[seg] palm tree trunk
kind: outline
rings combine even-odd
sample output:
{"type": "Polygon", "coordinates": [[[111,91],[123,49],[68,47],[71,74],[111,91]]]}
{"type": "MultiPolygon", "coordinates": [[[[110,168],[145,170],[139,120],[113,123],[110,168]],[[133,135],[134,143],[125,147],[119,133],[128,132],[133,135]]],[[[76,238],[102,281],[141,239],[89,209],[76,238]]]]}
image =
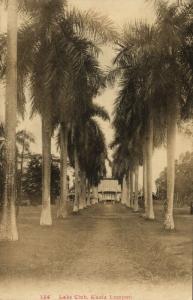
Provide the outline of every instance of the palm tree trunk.
{"type": "Polygon", "coordinates": [[[91,183],[87,182],[87,206],[91,206],[91,198],[90,195],[91,197],[90,192],[90,184],[91,183]]]}
{"type": "Polygon", "coordinates": [[[98,189],[98,185],[94,188],[96,189],[96,193],[97,203],[99,203],[99,196],[98,189]]]}
{"type": "Polygon", "coordinates": [[[98,187],[97,186],[93,186],[92,189],[93,193],[94,203],[97,204],[98,202],[98,187]]]}
{"type": "Polygon", "coordinates": [[[51,124],[50,120],[51,120],[50,116],[49,107],[48,109],[42,117],[42,170],[42,208],[40,220],[40,225],[52,225],[51,208],[50,192],[51,188],[51,124]]]}
{"type": "Polygon", "coordinates": [[[121,187],[121,204],[123,204],[124,194],[124,186],[123,188],[124,182],[124,177],[122,178],[121,187]]]}
{"type": "Polygon", "coordinates": [[[81,171],[80,186],[80,196],[79,205],[79,209],[84,209],[86,206],[86,175],[84,171],[81,171]]]}
{"type": "Polygon", "coordinates": [[[67,197],[68,193],[67,180],[67,151],[68,135],[68,131],[64,124],[61,124],[60,137],[60,192],[59,205],[57,213],[57,218],[66,218],[67,216],[67,197]]]}
{"type": "Polygon", "coordinates": [[[79,211],[79,194],[80,196],[79,187],[80,187],[79,182],[79,163],[78,159],[77,150],[75,146],[74,153],[75,169],[75,196],[73,208],[73,212],[75,212],[75,213],[79,211]]]}
{"type": "Polygon", "coordinates": [[[16,222],[15,202],[16,200],[16,157],[16,125],[17,103],[17,0],[8,1],[7,45],[7,57],[6,80],[6,122],[5,126],[6,132],[6,138],[5,142],[6,152],[6,160],[4,197],[4,201],[3,212],[0,229],[0,240],[7,240],[14,241],[18,240],[18,234],[16,222]]]}
{"type": "Polygon", "coordinates": [[[169,230],[173,230],[174,228],[173,210],[174,194],[175,172],[175,146],[176,142],[177,122],[177,104],[175,101],[171,101],[168,103],[167,116],[167,208],[166,212],[164,225],[165,229],[169,230]]]}
{"type": "Polygon", "coordinates": [[[94,189],[92,185],[91,188],[91,192],[92,190],[91,195],[92,196],[91,199],[92,197],[91,204],[94,204],[95,206],[96,202],[94,196],[94,189]]]}
{"type": "Polygon", "coordinates": [[[130,203],[131,203],[130,207],[133,208],[134,204],[133,203],[133,172],[134,171],[130,170],[130,203]]]}
{"type": "Polygon", "coordinates": [[[20,172],[19,176],[20,174],[18,181],[19,179],[17,199],[16,213],[16,217],[18,217],[19,213],[20,206],[21,204],[22,189],[22,185],[23,169],[24,154],[25,148],[25,140],[24,138],[22,146],[21,159],[20,172]]]}
{"type": "Polygon", "coordinates": [[[82,210],[84,208],[83,199],[83,184],[82,171],[80,171],[80,176],[79,181],[80,179],[79,188],[79,210],[82,210]]]}
{"type": "Polygon", "coordinates": [[[146,145],[144,145],[143,150],[143,192],[144,208],[144,215],[142,216],[146,217],[148,215],[147,208],[147,168],[146,153],[146,145]]]}
{"type": "Polygon", "coordinates": [[[127,196],[127,188],[126,179],[126,175],[124,175],[122,185],[122,193],[121,202],[124,206],[126,204],[127,196]]]}
{"type": "Polygon", "coordinates": [[[126,177],[127,192],[126,206],[130,208],[131,206],[130,191],[130,171],[128,171],[128,173],[126,177]]]}
{"type": "Polygon", "coordinates": [[[83,207],[86,208],[86,176],[85,172],[83,172],[82,177],[82,193],[83,207]]]}
{"type": "Polygon", "coordinates": [[[134,212],[138,212],[139,211],[138,200],[138,186],[139,170],[139,166],[138,164],[135,168],[135,192],[134,205],[133,210],[134,212]]]}
{"type": "Polygon", "coordinates": [[[152,220],[155,218],[154,215],[153,205],[152,190],[152,165],[153,147],[153,119],[152,110],[153,109],[149,108],[149,111],[147,123],[147,127],[146,146],[146,158],[147,166],[146,164],[147,170],[147,213],[147,218],[152,220]]]}
{"type": "Polygon", "coordinates": [[[3,29],[3,7],[4,6],[0,5],[0,33],[2,33],[3,29]]]}

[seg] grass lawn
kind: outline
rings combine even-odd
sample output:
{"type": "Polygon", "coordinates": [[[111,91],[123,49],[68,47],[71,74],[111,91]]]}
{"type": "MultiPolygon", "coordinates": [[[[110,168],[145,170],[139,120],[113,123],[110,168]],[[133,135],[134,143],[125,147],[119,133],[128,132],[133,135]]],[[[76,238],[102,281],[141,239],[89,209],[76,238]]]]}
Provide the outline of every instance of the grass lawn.
{"type": "MultiPolygon", "coordinates": [[[[167,284],[171,283],[190,284],[192,273],[192,217],[188,210],[176,209],[175,214],[176,231],[170,233],[163,230],[163,218],[159,206],[155,206],[156,216],[156,221],[145,221],[138,213],[134,213],[119,204],[98,204],[75,215],[70,212],[68,218],[61,220],[56,220],[56,209],[53,205],[53,227],[40,227],[39,222],[41,207],[22,207],[18,221],[19,242],[0,242],[0,281],[6,286],[12,282],[24,282],[28,280],[37,285],[42,281],[49,283],[66,281],[79,283],[81,288],[81,282],[100,282],[107,286],[111,284],[137,284],[144,285],[150,284],[159,285],[159,283],[167,284]]],[[[11,300],[17,300],[14,296],[11,300]]]]}

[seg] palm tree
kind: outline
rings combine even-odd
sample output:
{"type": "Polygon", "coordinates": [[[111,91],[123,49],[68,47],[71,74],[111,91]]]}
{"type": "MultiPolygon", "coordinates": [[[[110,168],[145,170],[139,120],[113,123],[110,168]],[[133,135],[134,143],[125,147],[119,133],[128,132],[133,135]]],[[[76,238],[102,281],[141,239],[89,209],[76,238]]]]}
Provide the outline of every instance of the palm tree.
{"type": "Polygon", "coordinates": [[[134,212],[138,212],[139,208],[138,203],[138,187],[139,171],[139,165],[136,165],[135,170],[135,195],[134,202],[134,206],[133,208],[134,212]]]}
{"type": "Polygon", "coordinates": [[[94,204],[97,204],[99,200],[98,189],[98,184],[94,185],[92,187],[92,192],[94,204]]]}
{"type": "Polygon", "coordinates": [[[72,143],[74,144],[74,148],[77,148],[73,152],[77,157],[74,158],[75,164],[80,170],[75,172],[78,177],[78,174],[83,175],[81,181],[81,178],[76,180],[75,182],[81,182],[81,190],[77,183],[75,191],[76,195],[80,194],[79,197],[80,202],[79,208],[85,207],[85,180],[87,177],[87,184],[89,193],[90,191],[90,186],[92,183],[88,180],[86,168],[87,160],[86,154],[88,148],[89,126],[92,126],[91,118],[97,116],[103,118],[103,120],[109,119],[107,112],[101,107],[93,103],[93,99],[101,90],[105,88],[105,77],[99,65],[98,60],[98,50],[90,54],[90,49],[91,45],[95,50],[97,50],[96,46],[89,41],[84,40],[80,40],[81,44],[79,46],[80,51],[85,54],[82,60],[82,65],[76,77],[72,81],[72,86],[71,93],[72,97],[71,104],[71,109],[72,113],[70,122],[70,126],[73,133],[71,136],[73,137],[72,143]]]}
{"type": "MultiPolygon", "coordinates": [[[[134,118],[137,122],[132,128],[136,130],[137,135],[141,137],[143,150],[144,172],[145,177],[144,182],[148,186],[144,190],[147,206],[146,213],[148,218],[154,219],[152,195],[152,159],[153,147],[156,147],[163,143],[167,127],[167,146],[168,168],[167,198],[168,206],[165,223],[165,229],[174,229],[173,214],[174,172],[174,157],[176,129],[177,122],[181,117],[179,112],[186,113],[191,111],[191,105],[189,100],[192,96],[192,91],[190,82],[192,82],[192,73],[190,61],[190,44],[191,38],[187,38],[183,29],[184,25],[184,17],[186,20],[188,14],[179,12],[179,7],[174,4],[168,6],[164,1],[158,1],[156,26],[152,27],[148,25],[140,24],[135,25],[124,31],[123,36],[118,45],[119,51],[115,61],[117,68],[110,75],[110,79],[113,79],[113,75],[117,75],[121,76],[120,85],[120,94],[118,103],[115,127],[119,135],[122,130],[131,128],[132,122],[132,114],[135,113],[134,118]],[[163,126],[163,130],[159,129],[163,126]]],[[[137,144],[133,142],[133,147],[137,144]]]]}
{"type": "Polygon", "coordinates": [[[90,143],[88,149],[88,154],[86,164],[86,175],[89,182],[92,187],[96,187],[99,183],[102,177],[103,178],[106,174],[106,172],[105,161],[107,157],[107,151],[105,138],[103,133],[99,125],[96,120],[89,120],[88,129],[90,132],[90,138],[89,136],[90,143]],[[96,148],[97,145],[97,150],[96,148]]]}
{"type": "Polygon", "coordinates": [[[152,166],[153,146],[153,118],[152,111],[151,107],[148,111],[147,128],[146,139],[145,143],[146,157],[146,164],[147,180],[146,178],[147,186],[147,214],[146,216],[150,219],[154,219],[153,203],[152,192],[152,166]]]}
{"type": "Polygon", "coordinates": [[[120,75],[120,89],[119,96],[116,101],[116,116],[114,124],[115,128],[119,132],[127,130],[127,140],[131,145],[131,149],[136,155],[134,166],[138,165],[137,158],[141,160],[142,154],[138,149],[144,149],[145,160],[147,167],[147,176],[148,180],[147,185],[147,193],[148,205],[147,218],[154,219],[152,195],[152,162],[153,140],[153,107],[152,103],[153,99],[151,89],[152,66],[155,54],[155,31],[153,27],[144,23],[139,22],[133,26],[125,27],[119,43],[119,48],[118,53],[114,61],[117,66],[116,69],[111,72],[110,79],[112,80],[114,75],[120,75]],[[144,136],[148,137],[145,140],[144,136]]]}
{"type": "MultiPolygon", "coordinates": [[[[73,106],[71,105],[75,103],[72,101],[73,95],[69,96],[68,92],[72,93],[73,89],[67,89],[67,85],[71,86],[70,85],[71,80],[73,85],[77,82],[76,76],[80,76],[81,72],[80,66],[83,64],[85,52],[84,53],[85,48],[87,52],[97,51],[97,49],[91,42],[77,36],[74,32],[75,24],[78,29],[78,34],[82,35],[84,33],[81,27],[84,27],[86,21],[88,27],[84,30],[87,31],[94,32],[96,39],[99,37],[100,41],[106,41],[108,37],[108,29],[112,34],[113,32],[108,25],[108,28],[99,33],[98,24],[97,18],[93,19],[89,26],[88,22],[89,18],[89,14],[85,15],[84,21],[79,22],[78,17],[81,18],[81,15],[76,13],[77,14],[67,13],[66,19],[63,19],[59,26],[61,26],[62,30],[58,35],[58,37],[54,31],[53,41],[55,42],[55,47],[59,49],[57,50],[64,55],[60,57],[62,60],[60,64],[53,65],[53,70],[51,67],[50,74],[45,72],[46,76],[45,81],[49,86],[45,88],[55,89],[58,88],[59,95],[57,96],[58,102],[58,106],[63,115],[60,114],[59,119],[60,121],[65,123],[68,126],[69,119],[73,117],[75,112],[73,106]],[[68,37],[68,43],[66,43],[66,37],[68,37]],[[73,70],[74,74],[71,74],[71,70],[73,70]],[[63,32],[65,29],[65,37],[63,32]],[[69,74],[65,73],[69,70],[69,74]],[[61,43],[62,39],[65,42],[61,43]],[[53,78],[53,73],[55,75],[53,78]],[[63,64],[64,66],[62,70],[63,64]]],[[[50,95],[51,96],[50,101],[51,102],[46,113],[44,112],[44,116],[42,115],[43,120],[47,117],[45,124],[48,124],[48,120],[52,118],[48,116],[49,112],[54,111],[53,106],[52,107],[54,97],[50,95]]],[[[44,64],[45,69],[46,71],[50,63],[50,57],[44,64]]],[[[51,44],[50,53],[51,57],[58,54],[53,52],[53,48],[51,44]]],[[[79,106],[76,107],[81,110],[81,102],[76,102],[79,106]]],[[[46,137],[50,140],[50,136],[50,135],[46,137]]],[[[47,161],[44,165],[48,166],[47,161]]],[[[77,99],[76,95],[74,99],[77,99]]],[[[79,97],[80,101],[81,99],[80,95],[79,97]]],[[[48,179],[46,182],[49,183],[48,179]]],[[[47,44],[46,47],[48,49],[47,44]]],[[[48,97],[45,98],[49,99],[48,97]]]]}
{"type": "Polygon", "coordinates": [[[80,182],[79,184],[80,178],[80,171],[78,155],[76,145],[74,148],[74,161],[75,177],[75,196],[73,208],[73,212],[75,212],[75,213],[79,211],[79,203],[80,187],[80,182]]]}
{"type": "Polygon", "coordinates": [[[126,175],[123,176],[122,185],[122,190],[121,199],[121,203],[124,205],[126,205],[128,193],[127,192],[127,188],[126,175]]]}
{"type": "Polygon", "coordinates": [[[0,240],[10,240],[14,241],[18,240],[18,235],[16,223],[15,200],[16,202],[16,164],[15,166],[16,158],[16,125],[17,103],[17,36],[17,0],[8,1],[7,33],[7,57],[6,80],[6,107],[5,130],[6,134],[5,145],[6,152],[5,157],[6,162],[5,175],[5,184],[4,197],[3,214],[1,222],[0,231],[0,240]]]}
{"type": "Polygon", "coordinates": [[[105,138],[103,133],[98,123],[94,119],[90,119],[87,124],[88,142],[87,146],[85,145],[86,146],[85,151],[84,166],[87,180],[88,190],[87,205],[91,204],[90,203],[90,187],[92,187],[92,189],[98,185],[102,177],[106,176],[105,160],[107,157],[107,152],[105,138]]]}
{"type": "MultiPolygon", "coordinates": [[[[96,14],[83,13],[82,15],[75,11],[67,13],[64,18],[61,12],[63,8],[63,2],[58,0],[57,3],[52,1],[44,2],[38,2],[38,6],[39,10],[36,9],[35,13],[37,14],[34,23],[30,24],[30,28],[26,27],[22,32],[25,32],[27,39],[20,39],[26,45],[27,45],[26,41],[30,42],[28,46],[29,54],[22,57],[22,61],[27,57],[32,64],[27,64],[27,67],[21,68],[18,76],[21,80],[18,81],[18,97],[23,99],[22,106],[25,99],[21,82],[25,82],[25,79],[29,72],[27,68],[32,67],[31,85],[32,87],[33,100],[41,99],[41,103],[37,105],[33,102],[33,110],[40,111],[42,118],[42,127],[43,151],[43,191],[42,195],[43,199],[42,204],[41,225],[49,225],[52,223],[50,209],[50,156],[51,146],[50,142],[51,138],[52,118],[51,112],[52,110],[52,95],[50,95],[50,81],[55,73],[55,69],[48,73],[48,68],[53,55],[53,47],[51,46],[50,39],[53,32],[56,38],[57,29],[59,28],[57,20],[60,20],[60,32],[64,32],[64,27],[69,28],[69,24],[71,21],[70,32],[66,32],[64,40],[65,42],[61,46],[65,49],[66,37],[71,33],[71,40],[67,41],[68,48],[66,52],[70,52],[77,59],[79,55],[74,55],[73,48],[73,32],[72,28],[78,28],[79,35],[82,35],[82,29],[94,33],[94,37],[102,42],[115,38],[115,32],[108,20],[103,19],[107,26],[101,27],[98,17],[96,14]],[[45,50],[50,53],[46,57],[44,56],[45,50]],[[38,68],[37,60],[42,68],[43,69],[38,68]],[[44,18],[48,11],[50,15],[44,18]],[[67,23],[65,17],[69,18],[67,23]],[[42,74],[42,82],[40,79],[42,74]],[[28,37],[34,37],[31,39],[28,37]],[[32,59],[33,55],[35,59],[32,59]],[[35,84],[34,80],[37,80],[35,84]]],[[[31,13],[34,14],[34,4],[29,1],[25,1],[21,4],[27,4],[30,9],[32,8],[31,13]]]]}
{"type": "Polygon", "coordinates": [[[167,202],[167,209],[165,217],[164,227],[169,230],[174,229],[173,207],[175,172],[175,144],[177,123],[179,123],[181,118],[185,118],[192,117],[192,60],[191,56],[192,42],[192,20],[192,5],[191,1],[189,2],[176,1],[176,3],[170,4],[163,1],[156,1],[155,4],[157,15],[157,25],[159,37],[158,43],[159,53],[162,63],[160,67],[158,78],[162,84],[162,104],[161,106],[165,113],[167,125],[167,202]]]}
{"type": "MultiPolygon", "coordinates": [[[[76,74],[79,74],[81,65],[84,58],[84,53],[82,49],[85,44],[90,51],[97,51],[96,46],[94,50],[92,42],[82,39],[86,32],[93,32],[96,40],[105,41],[112,39],[110,32],[115,37],[115,32],[106,20],[107,27],[100,32],[98,27],[98,17],[92,14],[93,20],[89,14],[83,13],[84,17],[77,11],[69,12],[62,12],[61,1],[58,1],[58,7],[53,7],[53,3],[49,3],[45,8],[45,12],[43,11],[39,21],[40,25],[39,33],[41,45],[38,49],[35,59],[32,75],[33,108],[40,113],[42,117],[43,139],[43,151],[46,152],[43,161],[44,173],[47,178],[44,179],[43,199],[43,203],[47,203],[46,206],[43,204],[41,224],[51,224],[49,198],[49,190],[50,190],[48,177],[49,177],[50,162],[48,152],[50,152],[51,129],[53,120],[57,114],[55,108],[58,108],[61,112],[58,117],[60,121],[66,125],[71,117],[74,113],[73,109],[69,111],[72,107],[70,103],[72,98],[68,92],[73,90],[67,88],[71,82],[76,81],[76,74]],[[44,23],[42,21],[43,13],[51,13],[44,23]],[[46,220],[46,210],[48,213],[48,220],[46,220]],[[58,96],[55,95],[55,90],[58,90],[58,96]],[[45,57],[45,51],[50,53],[45,57]],[[54,105],[56,100],[59,105],[54,105]],[[73,30],[77,27],[77,33],[73,30]],[[47,28],[51,28],[48,33],[47,28]],[[57,53],[61,53],[58,58],[57,53]],[[46,100],[46,108],[44,103],[46,100]],[[87,23],[87,28],[84,27],[87,23]],[[81,39],[77,36],[80,35],[81,39]],[[39,79],[41,76],[41,82],[39,79]]],[[[37,27],[36,23],[34,26],[37,27]]]]}
{"type": "Polygon", "coordinates": [[[130,199],[131,203],[131,208],[135,207],[134,206],[133,199],[133,181],[134,183],[133,178],[134,178],[133,174],[134,176],[133,171],[130,171],[130,197],[131,201],[130,199]]]}
{"type": "Polygon", "coordinates": [[[95,104],[90,104],[85,112],[76,124],[76,125],[73,129],[73,136],[71,133],[70,136],[74,138],[70,140],[69,145],[69,155],[72,165],[75,169],[75,196],[74,211],[84,208],[86,203],[85,199],[86,193],[86,185],[87,187],[87,206],[90,206],[90,186],[97,186],[100,181],[101,177],[105,174],[105,158],[107,154],[106,149],[104,136],[97,122],[92,118],[97,116],[105,120],[109,119],[108,113],[101,107],[95,104]],[[74,153],[74,157],[71,156],[71,153],[74,153]]]}
{"type": "Polygon", "coordinates": [[[167,208],[164,225],[165,229],[170,230],[174,229],[173,209],[174,193],[175,169],[175,146],[177,123],[180,118],[180,111],[181,111],[186,98],[186,93],[183,91],[186,90],[189,73],[182,63],[182,55],[181,50],[184,38],[183,32],[184,14],[180,15],[178,5],[168,5],[165,3],[159,3],[157,10],[157,23],[159,38],[159,46],[160,56],[163,58],[162,63],[162,67],[160,71],[165,80],[164,82],[165,102],[161,105],[164,106],[167,118],[167,195],[167,208]]]}
{"type": "MultiPolygon", "coordinates": [[[[111,41],[116,38],[116,32],[110,20],[93,12],[80,12],[76,10],[67,10],[65,1],[60,0],[54,1],[38,1],[32,4],[30,0],[21,2],[22,9],[26,11],[26,6],[33,17],[29,25],[25,25],[20,31],[18,42],[18,68],[19,79],[18,84],[18,95],[24,102],[25,98],[23,91],[27,76],[30,80],[30,85],[32,93],[32,108],[33,112],[39,112],[42,118],[42,125],[43,145],[45,141],[43,148],[43,166],[45,178],[43,181],[43,201],[41,220],[40,224],[50,225],[51,223],[49,198],[50,190],[50,148],[51,130],[55,117],[59,118],[62,123],[63,121],[56,113],[55,108],[62,110],[66,119],[69,113],[68,108],[69,100],[67,96],[66,88],[70,83],[73,76],[78,73],[84,57],[84,52],[81,52],[80,42],[77,46],[77,40],[79,43],[81,36],[82,42],[88,36],[99,44],[111,41]],[[57,100],[54,90],[58,91],[57,100]],[[20,67],[20,62],[27,62],[22,64],[20,67]]],[[[93,54],[98,51],[97,47],[93,48],[92,43],[88,42],[88,47],[93,54]]]]}
{"type": "Polygon", "coordinates": [[[86,174],[85,170],[80,170],[80,202],[79,209],[83,209],[86,208],[86,174]]]}
{"type": "MultiPolygon", "coordinates": [[[[118,180],[121,184],[122,189],[121,190],[121,203],[124,205],[130,206],[129,203],[131,200],[129,193],[130,189],[130,171],[131,173],[130,166],[130,159],[128,151],[127,143],[123,142],[128,140],[124,138],[126,137],[124,136],[119,134],[119,136],[115,136],[113,141],[110,145],[110,149],[114,149],[113,156],[112,173],[113,177],[118,179],[118,180]]],[[[123,134],[123,130],[119,132],[123,134]]]]}
{"type": "Polygon", "coordinates": [[[130,192],[130,172],[132,171],[129,170],[126,177],[127,191],[127,196],[126,205],[129,209],[131,207],[131,203],[130,192]]]}
{"type": "MultiPolygon", "coordinates": [[[[76,168],[81,169],[75,171],[76,175],[81,175],[79,179],[76,180],[76,200],[78,198],[78,193],[80,197],[79,209],[85,207],[85,172],[84,167],[80,166],[80,168],[78,163],[79,157],[78,149],[80,148],[79,143],[85,148],[86,136],[86,126],[88,119],[94,116],[99,116],[105,119],[107,114],[102,107],[97,106],[92,103],[93,97],[95,97],[99,91],[105,87],[104,82],[104,75],[98,63],[98,49],[91,41],[77,38],[75,42],[75,45],[78,49],[80,55],[83,55],[82,60],[81,66],[75,76],[71,76],[71,80],[66,93],[66,101],[59,106],[64,108],[60,111],[59,120],[63,122],[67,128],[71,131],[72,142],[77,147],[77,151],[73,150],[73,153],[77,156],[75,160],[76,164],[75,163],[76,168]],[[68,114],[66,117],[66,109],[68,106],[68,114]],[[81,183],[81,188],[79,187],[78,182],[81,183]],[[78,143],[75,141],[79,141],[78,143]]],[[[75,210],[77,210],[77,200],[75,202],[75,210]]],[[[61,203],[67,200],[61,198],[61,203]]],[[[67,158],[67,152],[66,154],[66,158],[64,158],[65,162],[67,158]]],[[[79,162],[82,163],[83,159],[79,162]]],[[[62,156],[62,150],[61,153],[62,156]]]]}
{"type": "Polygon", "coordinates": [[[143,147],[143,192],[144,208],[144,212],[143,216],[146,217],[147,215],[148,206],[147,205],[147,172],[146,167],[147,169],[146,158],[146,154],[145,150],[146,151],[145,147],[143,147]]]}
{"type": "Polygon", "coordinates": [[[61,122],[60,135],[60,153],[61,157],[60,162],[60,196],[58,209],[57,213],[57,217],[60,218],[65,218],[67,215],[67,196],[68,192],[67,187],[67,150],[68,132],[68,128],[62,123],[61,122]]]}

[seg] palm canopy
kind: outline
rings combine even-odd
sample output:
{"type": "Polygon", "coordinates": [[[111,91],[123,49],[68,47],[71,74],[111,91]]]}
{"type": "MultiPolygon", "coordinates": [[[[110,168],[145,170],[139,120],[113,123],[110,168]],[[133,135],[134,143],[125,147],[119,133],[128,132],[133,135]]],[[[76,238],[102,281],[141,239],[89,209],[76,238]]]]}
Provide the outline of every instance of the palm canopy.
{"type": "Polygon", "coordinates": [[[92,109],[93,113],[97,112],[96,111],[96,106],[93,106],[92,102],[95,97],[105,88],[105,75],[100,66],[97,58],[94,53],[90,53],[90,46],[91,44],[84,40],[80,40],[80,54],[83,54],[82,61],[77,75],[72,74],[70,82],[67,89],[68,91],[63,104],[63,121],[70,121],[71,124],[74,124],[80,121],[81,119],[86,117],[88,110],[92,109]],[[66,120],[66,116],[65,113],[66,109],[65,105],[68,105],[68,112],[69,120],[66,120]]]}
{"type": "MultiPolygon", "coordinates": [[[[57,91],[59,102],[68,96],[68,86],[72,79],[80,72],[85,60],[85,56],[87,56],[87,62],[90,53],[90,65],[95,63],[92,58],[93,53],[96,57],[99,52],[99,48],[94,44],[98,44],[109,42],[116,39],[117,35],[116,31],[112,23],[109,19],[91,11],[83,12],[73,9],[71,10],[67,9],[66,2],[61,0],[53,1],[26,1],[21,1],[21,7],[28,8],[28,20],[18,32],[18,106],[21,107],[20,111],[24,113],[25,96],[24,89],[27,79],[30,79],[31,83],[33,111],[40,111],[42,109],[36,105],[40,101],[44,101],[43,99],[56,98],[55,91],[57,91]]],[[[4,58],[5,48],[5,42],[6,36],[1,37],[1,73],[4,73],[6,63],[4,58]]]]}
{"type": "Polygon", "coordinates": [[[74,159],[73,152],[74,148],[77,148],[78,158],[81,171],[84,171],[89,184],[96,186],[100,181],[102,177],[106,175],[105,160],[107,157],[107,149],[104,135],[97,121],[90,117],[84,124],[80,132],[77,127],[75,134],[76,134],[76,138],[72,139],[69,132],[69,141],[68,150],[70,161],[72,166],[74,166],[74,159]]]}
{"type": "Polygon", "coordinates": [[[86,138],[83,146],[85,147],[82,150],[84,149],[85,153],[82,151],[78,152],[80,153],[79,159],[80,157],[80,161],[82,164],[82,169],[85,170],[87,179],[91,185],[98,185],[102,177],[106,176],[105,160],[107,157],[107,152],[105,138],[103,133],[99,125],[96,120],[91,119],[87,122],[86,126],[85,131],[87,138],[86,138]]]}
{"type": "Polygon", "coordinates": [[[178,6],[174,4],[169,6],[165,2],[161,1],[157,4],[157,20],[154,27],[143,22],[137,22],[133,25],[125,26],[123,30],[122,36],[117,44],[117,54],[113,62],[116,67],[108,74],[108,78],[112,84],[118,74],[120,78],[119,83],[119,94],[115,103],[115,111],[114,126],[117,131],[126,130],[127,132],[129,127],[133,127],[134,135],[140,132],[140,129],[145,128],[145,120],[148,113],[148,105],[152,109],[154,117],[154,146],[158,146],[165,141],[166,119],[166,113],[168,102],[177,96],[181,112],[183,112],[188,103],[188,99],[192,93],[191,85],[189,83],[192,77],[188,64],[182,61],[183,29],[184,28],[185,14],[180,12],[178,6]]]}
{"type": "Polygon", "coordinates": [[[193,12],[193,6],[191,2],[189,4],[185,4],[180,10],[180,17],[182,16],[183,20],[184,20],[183,24],[182,33],[182,43],[180,51],[180,61],[183,67],[185,76],[184,77],[183,86],[184,90],[183,91],[182,100],[181,100],[183,104],[181,114],[182,119],[187,119],[192,118],[193,112],[193,101],[192,103],[193,95],[193,88],[192,90],[193,82],[193,57],[192,53],[193,47],[193,30],[192,32],[193,26],[192,18],[193,12]]]}
{"type": "MultiPolygon", "coordinates": [[[[105,108],[96,104],[92,102],[90,102],[87,106],[84,112],[79,120],[75,123],[73,127],[71,127],[70,134],[69,133],[70,141],[70,146],[79,148],[82,152],[83,156],[84,154],[84,147],[87,147],[88,143],[89,143],[87,137],[88,139],[87,130],[88,128],[90,123],[95,122],[95,117],[97,117],[105,121],[109,120],[109,115],[105,108]]],[[[73,151],[69,151],[69,155],[71,153],[72,155],[73,151]]],[[[100,132],[100,128],[98,124],[99,130],[100,132]]],[[[96,125],[97,127],[97,123],[96,121],[96,125]]],[[[97,147],[97,143],[96,141],[96,145],[97,147]]]]}
{"type": "MultiPolygon", "coordinates": [[[[148,107],[151,106],[154,110],[154,128],[154,146],[159,146],[161,142],[163,142],[165,134],[165,119],[161,117],[163,115],[157,112],[157,100],[153,88],[153,80],[157,78],[155,75],[159,70],[157,61],[158,51],[156,47],[157,43],[157,33],[156,28],[143,22],[136,23],[133,25],[125,26],[117,50],[117,54],[114,60],[115,68],[109,76],[111,83],[115,78],[113,76],[119,74],[119,92],[114,105],[114,116],[113,125],[115,129],[115,137],[112,146],[118,144],[127,139],[128,145],[133,145],[134,149],[137,147],[142,148],[143,146],[145,136],[146,124],[149,111],[148,107]],[[118,73],[116,70],[117,67],[118,73]]],[[[141,152],[139,159],[141,162],[141,152]]],[[[155,90],[157,93],[157,88],[155,90]]]]}
{"type": "Polygon", "coordinates": [[[24,129],[17,131],[16,136],[16,140],[17,144],[23,147],[25,151],[29,152],[30,151],[30,147],[31,143],[35,143],[35,138],[33,134],[31,132],[24,129]]]}
{"type": "Polygon", "coordinates": [[[166,107],[168,102],[175,98],[177,98],[180,113],[182,111],[185,104],[186,104],[188,95],[191,91],[191,85],[189,84],[192,77],[191,71],[188,65],[184,60],[184,55],[183,51],[185,44],[188,45],[189,43],[187,36],[185,38],[184,31],[185,25],[187,22],[188,14],[183,11],[177,4],[168,5],[168,4],[164,2],[160,2],[157,9],[157,20],[156,25],[158,29],[158,45],[159,55],[161,62],[159,63],[160,67],[159,75],[161,85],[160,85],[158,90],[162,97],[162,104],[165,97],[165,105],[166,107]],[[187,82],[189,87],[187,92],[187,82]]]}
{"type": "MultiPolygon", "coordinates": [[[[29,152],[30,151],[30,147],[31,143],[35,143],[35,139],[33,134],[31,132],[24,129],[20,130],[19,129],[16,133],[16,151],[18,155],[19,153],[19,147],[23,146],[22,147],[24,148],[25,152],[29,152]]],[[[0,123],[0,154],[1,160],[3,156],[4,158],[5,146],[5,125],[2,123],[0,123]]]]}

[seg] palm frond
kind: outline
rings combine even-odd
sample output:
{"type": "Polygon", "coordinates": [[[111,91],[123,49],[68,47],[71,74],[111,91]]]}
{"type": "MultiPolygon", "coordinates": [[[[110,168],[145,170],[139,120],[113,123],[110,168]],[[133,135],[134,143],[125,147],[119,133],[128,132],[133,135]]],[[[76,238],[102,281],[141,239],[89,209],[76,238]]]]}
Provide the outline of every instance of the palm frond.
{"type": "Polygon", "coordinates": [[[78,35],[82,36],[80,37],[85,37],[99,44],[104,43],[113,42],[117,40],[118,36],[117,32],[112,21],[106,16],[103,16],[91,10],[87,11],[80,11],[74,8],[70,10],[66,11],[66,18],[68,18],[74,24],[74,28],[78,35]]]}

